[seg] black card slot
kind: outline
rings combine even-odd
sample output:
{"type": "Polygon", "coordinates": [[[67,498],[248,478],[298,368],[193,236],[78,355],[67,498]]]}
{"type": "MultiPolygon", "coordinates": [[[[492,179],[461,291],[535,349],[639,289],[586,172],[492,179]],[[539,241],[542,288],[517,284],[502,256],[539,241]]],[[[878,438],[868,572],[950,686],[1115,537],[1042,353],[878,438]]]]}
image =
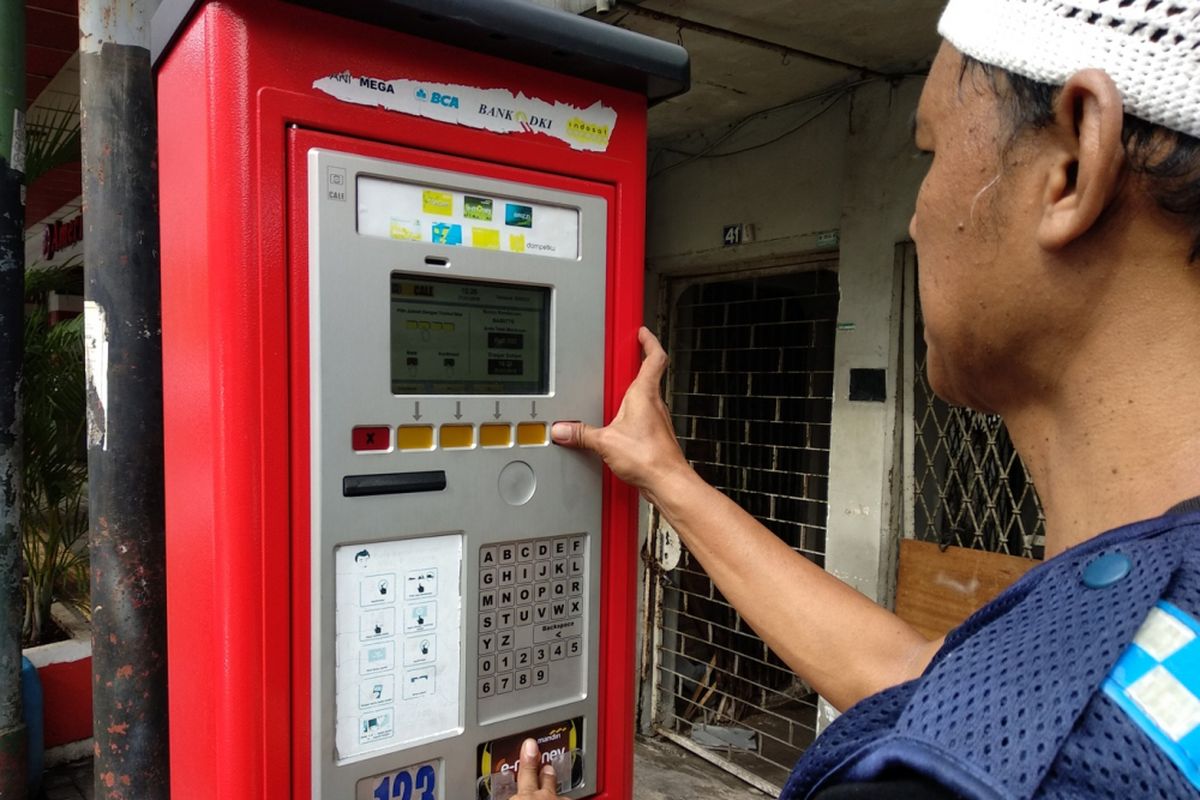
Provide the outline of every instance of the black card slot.
{"type": "Polygon", "coordinates": [[[445,472],[441,470],[433,471],[410,472],[344,476],[343,481],[343,495],[347,497],[358,497],[440,491],[444,490],[447,484],[445,472]]]}

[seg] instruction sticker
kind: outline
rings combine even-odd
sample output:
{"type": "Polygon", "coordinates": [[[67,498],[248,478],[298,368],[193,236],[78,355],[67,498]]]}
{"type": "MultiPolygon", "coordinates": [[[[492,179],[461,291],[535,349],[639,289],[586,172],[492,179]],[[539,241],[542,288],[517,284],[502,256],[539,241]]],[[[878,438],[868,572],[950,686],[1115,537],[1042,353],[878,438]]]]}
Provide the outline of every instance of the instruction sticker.
{"type": "Polygon", "coordinates": [[[462,556],[462,536],[453,534],[340,547],[336,552],[336,593],[335,740],[338,757],[343,760],[367,753],[389,752],[456,734],[460,731],[460,684],[461,598],[459,584],[462,556]]]}
{"type": "Polygon", "coordinates": [[[347,70],[314,80],[313,88],[344,102],[383,108],[388,110],[502,134],[523,133],[538,133],[558,139],[576,150],[607,152],[617,121],[617,112],[599,101],[586,108],[555,101],[549,102],[504,89],[491,89],[455,84],[439,84],[401,78],[388,79],[354,74],[347,70]]]}

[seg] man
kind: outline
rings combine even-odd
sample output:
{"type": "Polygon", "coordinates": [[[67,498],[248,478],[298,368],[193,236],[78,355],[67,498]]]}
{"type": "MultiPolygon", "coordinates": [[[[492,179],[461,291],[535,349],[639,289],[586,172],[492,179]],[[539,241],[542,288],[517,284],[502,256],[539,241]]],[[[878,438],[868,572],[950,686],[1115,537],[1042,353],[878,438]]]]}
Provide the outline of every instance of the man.
{"type": "MultiPolygon", "coordinates": [[[[916,116],[916,143],[932,157],[910,228],[921,259],[920,287],[931,385],[948,401],[1003,415],[1046,509],[1046,561],[943,640],[932,642],[802,558],[695,475],[680,453],[658,388],[667,357],[648,330],[639,334],[646,358],[615,419],[605,428],[559,423],[552,433],[557,444],[593,450],[660,509],[729,600],[790,667],[844,714],[805,754],[784,791],[783,798],[918,797],[1187,797],[1200,793],[1200,463],[1200,0],[950,0],[938,29],[946,40],[934,61],[916,116]]],[[[520,798],[554,798],[531,768],[520,774],[520,798]]]]}

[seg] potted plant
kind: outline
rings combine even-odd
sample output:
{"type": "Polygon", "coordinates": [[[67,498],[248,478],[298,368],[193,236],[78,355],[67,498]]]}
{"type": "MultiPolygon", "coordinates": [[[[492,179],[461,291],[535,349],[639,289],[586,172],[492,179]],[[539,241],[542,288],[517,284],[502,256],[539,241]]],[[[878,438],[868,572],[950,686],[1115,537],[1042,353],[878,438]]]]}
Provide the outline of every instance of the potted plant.
{"type": "Polygon", "coordinates": [[[27,645],[43,644],[57,633],[50,609],[57,598],[86,612],[88,595],[87,546],[88,517],[86,505],[87,469],[85,431],[86,424],[82,316],[51,325],[44,300],[48,293],[78,280],[78,268],[60,267],[29,272],[26,280],[27,298],[34,306],[26,315],[23,374],[21,393],[23,409],[23,485],[21,514],[25,565],[26,612],[23,633],[27,645]]]}
{"type": "MultiPolygon", "coordinates": [[[[23,622],[24,656],[36,669],[36,679],[28,680],[23,670],[28,731],[43,731],[43,741],[30,741],[32,784],[36,787],[43,745],[52,748],[46,759],[72,760],[87,753],[86,739],[91,736],[91,643],[88,622],[89,577],[87,564],[86,455],[86,413],[81,318],[51,325],[46,301],[50,292],[82,295],[82,277],[79,263],[52,268],[29,265],[26,272],[26,316],[22,388],[19,399],[23,407],[22,536],[25,564],[24,585],[26,609],[23,622]],[[30,721],[30,714],[40,711],[43,718],[30,721]]],[[[59,107],[33,106],[26,123],[26,183],[32,186],[51,169],[80,159],[79,107],[75,103],[59,107]]]]}
{"type": "MultiPolygon", "coordinates": [[[[51,325],[46,300],[50,292],[77,293],[82,289],[79,265],[29,270],[26,280],[27,306],[21,400],[23,408],[21,524],[24,561],[25,612],[23,634],[26,656],[37,669],[43,696],[45,747],[67,749],[47,752],[48,760],[70,760],[86,753],[86,747],[68,745],[91,736],[90,664],[90,632],[87,625],[89,586],[87,550],[88,515],[86,505],[87,488],[85,391],[82,316],[51,325]]],[[[39,745],[31,741],[31,752],[39,745]]]]}

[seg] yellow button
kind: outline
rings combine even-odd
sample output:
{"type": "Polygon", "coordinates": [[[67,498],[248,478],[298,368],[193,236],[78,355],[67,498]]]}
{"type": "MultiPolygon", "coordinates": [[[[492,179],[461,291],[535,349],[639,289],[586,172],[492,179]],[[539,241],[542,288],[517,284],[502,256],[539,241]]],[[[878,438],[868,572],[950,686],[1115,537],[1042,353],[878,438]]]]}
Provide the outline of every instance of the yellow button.
{"type": "Polygon", "coordinates": [[[474,426],[461,424],[449,424],[441,426],[439,434],[441,449],[460,449],[469,448],[474,445],[474,426]]]}
{"type": "Polygon", "coordinates": [[[517,441],[520,446],[534,446],[545,445],[547,442],[547,427],[545,423],[537,422],[526,422],[518,424],[517,431],[517,441]]]}
{"type": "Polygon", "coordinates": [[[512,445],[512,433],[511,426],[506,423],[488,423],[480,425],[480,442],[483,447],[508,447],[512,445]]]}
{"type": "Polygon", "coordinates": [[[432,450],[434,445],[434,428],[429,425],[408,425],[397,428],[397,450],[432,450]]]}

